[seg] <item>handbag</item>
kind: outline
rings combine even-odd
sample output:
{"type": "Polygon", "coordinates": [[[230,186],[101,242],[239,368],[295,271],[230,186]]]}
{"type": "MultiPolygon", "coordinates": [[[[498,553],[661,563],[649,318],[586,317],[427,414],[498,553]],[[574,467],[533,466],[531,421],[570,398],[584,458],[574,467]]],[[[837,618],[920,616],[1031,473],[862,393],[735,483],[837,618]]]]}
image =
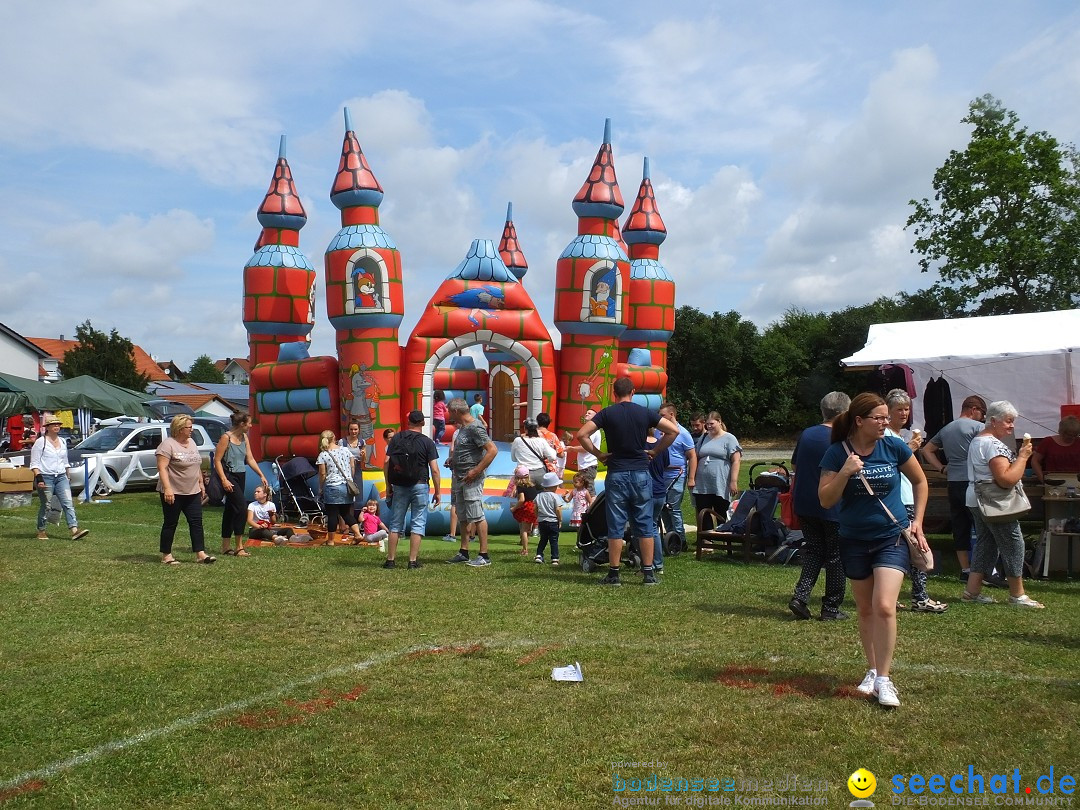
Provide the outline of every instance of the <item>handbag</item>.
{"type": "Polygon", "coordinates": [[[343,471],[335,456],[329,450],[328,453],[335,466],[344,479],[347,490],[354,499],[360,495],[360,490],[353,479],[343,471]]]}
{"type": "MultiPolygon", "coordinates": [[[[925,552],[920,548],[917,540],[909,528],[900,526],[899,522],[886,505],[876,494],[860,469],[859,477],[869,494],[875,497],[888,517],[897,527],[901,537],[907,544],[912,565],[919,570],[925,572],[930,571],[934,566],[933,552],[928,548],[925,552]]],[[[844,445],[850,454],[854,452],[846,441],[844,445]]]]}
{"type": "Polygon", "coordinates": [[[1016,520],[1028,513],[1032,507],[1021,482],[1017,482],[1012,488],[1005,488],[1001,487],[993,481],[976,481],[975,486],[975,492],[979,511],[987,523],[1000,523],[1016,520]]]}
{"type": "Polygon", "coordinates": [[[218,475],[213,471],[211,471],[206,485],[206,490],[207,502],[212,505],[221,506],[225,498],[225,493],[222,481],[218,475]]]}
{"type": "Polygon", "coordinates": [[[558,470],[556,462],[543,456],[539,453],[534,448],[525,437],[522,437],[525,444],[536,457],[542,461],[547,472],[557,472],[558,470]]]}

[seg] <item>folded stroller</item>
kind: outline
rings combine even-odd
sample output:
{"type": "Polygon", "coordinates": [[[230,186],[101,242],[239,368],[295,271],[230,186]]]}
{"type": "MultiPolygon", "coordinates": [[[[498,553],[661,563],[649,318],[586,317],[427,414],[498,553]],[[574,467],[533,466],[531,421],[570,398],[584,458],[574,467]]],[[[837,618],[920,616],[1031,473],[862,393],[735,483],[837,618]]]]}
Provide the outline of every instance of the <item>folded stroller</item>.
{"type": "Polygon", "coordinates": [[[305,527],[311,524],[324,522],[324,516],[321,505],[308,483],[308,479],[318,474],[308,459],[301,457],[296,457],[282,463],[280,455],[274,465],[278,480],[278,490],[281,496],[280,506],[283,519],[287,522],[295,522],[297,526],[305,527]]]}

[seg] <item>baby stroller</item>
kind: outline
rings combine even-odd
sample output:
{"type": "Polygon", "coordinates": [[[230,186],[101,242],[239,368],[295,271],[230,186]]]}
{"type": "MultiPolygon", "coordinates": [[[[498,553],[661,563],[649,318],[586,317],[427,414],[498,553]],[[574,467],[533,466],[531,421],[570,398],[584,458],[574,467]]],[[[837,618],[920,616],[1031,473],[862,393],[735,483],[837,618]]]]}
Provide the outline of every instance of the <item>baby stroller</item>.
{"type": "MultiPolygon", "coordinates": [[[[576,546],[580,554],[582,570],[586,573],[591,573],[600,567],[608,565],[608,537],[605,506],[606,492],[599,492],[582,516],[576,546]]],[[[621,566],[631,570],[639,568],[641,564],[641,557],[637,538],[633,537],[628,526],[624,539],[621,566]]]]}
{"type": "Polygon", "coordinates": [[[748,562],[755,556],[769,558],[787,543],[787,529],[776,516],[780,493],[788,493],[790,476],[783,462],[757,462],[750,467],[750,487],[740,496],[730,517],[718,526],[719,516],[712,510],[703,510],[699,518],[697,558],[701,558],[703,551],[724,550],[731,557],[735,546],[741,546],[744,560],[748,562]],[[715,528],[709,528],[710,521],[715,528]],[[757,472],[764,467],[768,469],[757,472]]]}
{"type": "Polygon", "coordinates": [[[322,523],[325,519],[320,503],[306,481],[318,472],[307,459],[302,457],[296,457],[282,463],[280,455],[274,465],[278,480],[278,489],[281,496],[281,504],[282,516],[286,522],[294,522],[302,528],[314,523],[322,523]]]}

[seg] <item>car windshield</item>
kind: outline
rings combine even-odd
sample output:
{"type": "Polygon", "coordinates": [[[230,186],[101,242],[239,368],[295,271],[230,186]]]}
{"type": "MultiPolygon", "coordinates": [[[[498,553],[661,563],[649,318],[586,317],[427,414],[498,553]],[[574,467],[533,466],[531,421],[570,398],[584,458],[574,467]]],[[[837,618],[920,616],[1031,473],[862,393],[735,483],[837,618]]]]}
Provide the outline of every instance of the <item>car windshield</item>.
{"type": "Polygon", "coordinates": [[[94,433],[78,445],[75,449],[94,451],[102,451],[114,449],[125,436],[130,432],[130,428],[117,427],[105,427],[94,433]]]}

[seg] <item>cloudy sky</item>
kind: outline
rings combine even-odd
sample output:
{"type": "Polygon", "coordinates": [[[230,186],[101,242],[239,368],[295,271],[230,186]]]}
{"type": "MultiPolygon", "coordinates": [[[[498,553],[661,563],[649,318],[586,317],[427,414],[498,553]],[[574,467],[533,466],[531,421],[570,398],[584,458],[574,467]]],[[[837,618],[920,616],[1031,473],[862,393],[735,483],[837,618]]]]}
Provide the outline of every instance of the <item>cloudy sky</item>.
{"type": "MultiPolygon", "coordinates": [[[[187,368],[200,353],[219,358],[248,352],[240,318],[242,269],[260,232],[255,213],[271,177],[281,134],[288,135],[288,158],[309,217],[300,246],[321,272],[323,252],[341,224],[328,196],[340,152],[344,106],[386,195],[380,220],[402,252],[406,287],[404,341],[439,282],[460,262],[474,237],[498,240],[509,200],[530,270],[524,282],[550,324],[555,260],[577,231],[571,203],[602,141],[604,118],[612,118],[615,162],[623,194],[632,201],[646,154],[669,237],[660,254],[676,281],[678,301],[709,312],[736,310],[763,327],[793,305],[821,312],[928,285],[909,252],[908,199],[930,195],[932,173],[970,134],[960,121],[973,97],[992,92],[1028,126],[1075,144],[1080,138],[1080,13],[1073,2],[932,1],[882,2],[594,2],[406,0],[217,0],[56,0],[7,3],[0,15],[0,211],[8,246],[0,255],[0,321],[24,335],[58,337],[88,318],[101,330],[116,329],[157,356],[187,368]]],[[[313,352],[333,353],[333,333],[319,298],[313,352]]]]}

